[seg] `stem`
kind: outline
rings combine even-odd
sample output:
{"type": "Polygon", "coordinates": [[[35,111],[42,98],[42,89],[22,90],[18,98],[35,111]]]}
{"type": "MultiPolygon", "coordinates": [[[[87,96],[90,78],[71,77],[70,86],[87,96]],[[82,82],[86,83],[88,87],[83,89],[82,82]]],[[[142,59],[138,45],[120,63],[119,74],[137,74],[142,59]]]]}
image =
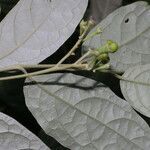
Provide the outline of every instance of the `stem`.
{"type": "Polygon", "coordinates": [[[83,60],[91,54],[91,53],[90,49],[89,51],[85,53],[82,57],[77,60],[74,64],[77,64],[82,63],[83,60]]]}
{"type": "MultiPolygon", "coordinates": [[[[55,66],[51,68],[45,69],[40,71],[32,72],[34,73],[29,73],[18,75],[11,76],[7,77],[1,77],[0,80],[1,81],[7,80],[18,79],[22,78],[35,76],[48,73],[52,72],[65,70],[70,68],[85,69],[87,66],[87,64],[69,64],[65,65],[65,64],[61,67],[55,67],[55,66]]],[[[22,70],[21,71],[23,70],[19,69],[23,67],[19,66],[14,69],[22,70]]]]}
{"type": "Polygon", "coordinates": [[[75,50],[80,46],[87,34],[90,29],[93,25],[92,21],[89,21],[87,28],[85,29],[82,35],[81,35],[76,43],[70,51],[56,64],[56,68],[57,67],[61,64],[69,57],[70,57],[71,54],[74,53],[75,50]]]}
{"type": "Polygon", "coordinates": [[[83,42],[87,41],[91,39],[95,36],[103,32],[102,31],[100,28],[97,28],[97,30],[89,35],[86,35],[88,36],[84,38],[83,41],[83,42]]]}
{"type": "MultiPolygon", "coordinates": [[[[21,68],[19,67],[26,69],[24,70],[31,69],[45,69],[55,67],[56,64],[42,64],[38,65],[18,65],[7,67],[3,69],[0,69],[0,72],[5,72],[15,70],[20,70],[17,68],[21,68]]],[[[61,64],[60,67],[69,66],[71,66],[71,64],[61,64]]],[[[81,65],[81,66],[78,67],[80,68],[85,67],[83,66],[85,65],[81,65]]]]}

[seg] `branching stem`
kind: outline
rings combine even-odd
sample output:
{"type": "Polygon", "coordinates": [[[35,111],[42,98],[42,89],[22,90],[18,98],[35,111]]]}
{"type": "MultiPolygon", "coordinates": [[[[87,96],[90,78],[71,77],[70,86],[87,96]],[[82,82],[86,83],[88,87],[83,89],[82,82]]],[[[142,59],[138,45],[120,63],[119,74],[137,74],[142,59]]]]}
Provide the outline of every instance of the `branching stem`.
{"type": "MultiPolygon", "coordinates": [[[[9,67],[3,68],[5,69],[0,69],[0,72],[6,72],[10,71],[19,70],[18,67],[21,68],[19,67],[26,69],[24,70],[33,69],[46,69],[55,67],[56,64],[40,64],[38,65],[17,65],[9,67]]],[[[79,69],[81,69],[85,67],[85,64],[81,64],[80,66],[80,64],[76,65],[70,64],[62,64],[58,67],[70,66],[68,67],[73,68],[74,67],[75,68],[79,67],[79,69]]]]}
{"type": "Polygon", "coordinates": [[[82,69],[82,70],[87,68],[87,64],[78,63],[77,65],[76,63],[70,64],[62,64],[66,59],[72,55],[75,51],[82,43],[84,39],[87,35],[90,30],[94,24],[94,22],[90,20],[88,23],[88,24],[81,36],[80,36],[78,40],[71,50],[56,64],[54,65],[50,65],[46,64],[42,65],[17,65],[2,69],[0,69],[0,72],[12,71],[16,70],[20,70],[20,68],[24,69],[25,72],[26,70],[26,74],[24,71],[25,74],[17,75],[6,77],[2,77],[1,76],[0,81],[7,80],[17,79],[22,78],[34,76],[48,73],[52,72],[65,70],[70,69],[74,69],[74,68],[78,69],[82,69]],[[45,70],[37,71],[31,73],[27,73],[27,69],[34,69],[32,68],[37,69],[43,69],[45,70]],[[44,68],[49,68],[47,69],[44,68]]]}
{"type": "MultiPolygon", "coordinates": [[[[86,68],[87,66],[87,64],[67,64],[62,66],[56,67],[54,65],[54,67],[46,69],[40,71],[36,71],[32,73],[28,73],[24,74],[11,76],[7,77],[1,77],[0,80],[1,81],[7,80],[18,79],[22,78],[35,76],[48,73],[58,71],[66,70],[71,68],[82,69],[82,70],[86,68]]],[[[18,67],[20,66],[16,67],[15,69],[20,70],[20,68],[23,66],[18,67]]]]}
{"type": "MultiPolygon", "coordinates": [[[[101,33],[102,32],[101,29],[98,28],[95,32],[91,33],[88,37],[87,35],[90,30],[94,24],[91,20],[87,22],[87,26],[86,26],[83,28],[84,30],[82,34],[79,38],[78,40],[71,50],[56,64],[48,64],[30,65],[16,65],[12,66],[3,68],[5,69],[0,69],[0,72],[6,72],[19,70],[23,72],[23,74],[10,76],[6,77],[0,77],[0,81],[16,79],[25,78],[27,77],[32,80],[32,76],[35,76],[53,72],[67,70],[89,70],[89,65],[86,60],[87,57],[93,56],[98,57],[100,52],[89,49],[82,57],[80,57],[75,63],[71,64],[61,64],[68,58],[73,54],[74,54],[75,50],[85,41],[88,40],[94,36],[101,33]],[[29,72],[25,71],[29,69],[43,69],[43,70],[31,72],[32,73],[27,73],[29,72]]],[[[148,83],[144,83],[140,81],[132,80],[126,78],[120,75],[119,76],[119,72],[114,72],[111,70],[109,70],[109,64],[102,64],[102,66],[97,67],[99,68],[94,68],[93,72],[99,71],[102,72],[112,73],[114,76],[120,80],[137,84],[145,85],[146,86],[150,86],[150,84],[148,83]]],[[[106,46],[100,47],[100,51],[101,53],[103,49],[107,51],[107,47],[106,47],[109,43],[110,48],[108,49],[114,50],[110,52],[114,52],[118,49],[117,44],[112,41],[108,41],[106,46]],[[115,44],[117,45],[114,45],[115,44]]]]}
{"type": "Polygon", "coordinates": [[[88,25],[81,36],[80,36],[78,40],[71,50],[57,63],[55,67],[57,67],[64,62],[67,58],[71,56],[75,51],[82,43],[84,39],[87,35],[87,34],[94,24],[92,21],[89,21],[88,25]]]}

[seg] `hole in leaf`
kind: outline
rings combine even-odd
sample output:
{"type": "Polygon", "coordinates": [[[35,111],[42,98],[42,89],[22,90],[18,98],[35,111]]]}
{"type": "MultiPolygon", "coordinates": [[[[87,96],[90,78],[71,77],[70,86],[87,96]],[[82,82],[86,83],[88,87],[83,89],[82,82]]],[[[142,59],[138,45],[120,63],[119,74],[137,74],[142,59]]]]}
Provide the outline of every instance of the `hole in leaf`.
{"type": "Polygon", "coordinates": [[[128,17],[125,21],[125,23],[128,23],[129,22],[129,18],[128,17]]]}

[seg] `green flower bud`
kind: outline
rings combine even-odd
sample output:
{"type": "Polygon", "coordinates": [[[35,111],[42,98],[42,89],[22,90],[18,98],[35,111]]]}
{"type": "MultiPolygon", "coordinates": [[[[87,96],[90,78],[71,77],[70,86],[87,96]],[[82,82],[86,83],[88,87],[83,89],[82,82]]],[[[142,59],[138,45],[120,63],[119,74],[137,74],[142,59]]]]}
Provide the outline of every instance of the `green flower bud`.
{"type": "Polygon", "coordinates": [[[117,51],[119,47],[117,43],[111,40],[109,40],[106,42],[107,43],[100,47],[101,48],[96,49],[100,54],[107,53],[113,53],[117,51]]]}
{"type": "Polygon", "coordinates": [[[110,53],[113,53],[117,51],[118,49],[119,48],[117,43],[110,40],[107,41],[108,47],[108,49],[110,53]]]}
{"type": "Polygon", "coordinates": [[[105,63],[109,61],[109,57],[107,53],[102,53],[104,54],[100,54],[97,58],[97,60],[102,61],[100,62],[105,63]]]}
{"type": "Polygon", "coordinates": [[[80,36],[82,34],[87,27],[88,26],[88,22],[83,20],[80,22],[80,36]]]}

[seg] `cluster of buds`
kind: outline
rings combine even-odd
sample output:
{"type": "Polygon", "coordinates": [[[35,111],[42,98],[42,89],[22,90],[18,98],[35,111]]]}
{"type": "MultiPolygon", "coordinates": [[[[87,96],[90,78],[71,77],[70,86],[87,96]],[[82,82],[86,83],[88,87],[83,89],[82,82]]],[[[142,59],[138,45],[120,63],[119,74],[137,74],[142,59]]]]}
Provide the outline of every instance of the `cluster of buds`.
{"type": "MultiPolygon", "coordinates": [[[[93,50],[90,49],[87,53],[80,58],[78,62],[86,62],[88,65],[87,69],[90,70],[95,71],[93,72],[103,69],[108,69],[110,68],[109,61],[109,53],[113,53],[117,51],[119,47],[117,43],[111,40],[107,40],[105,44],[100,47],[93,50]]],[[[94,25],[94,21],[92,20],[86,21],[82,20],[80,24],[80,36],[88,29],[90,29],[89,27],[93,26],[94,25]]],[[[102,32],[101,28],[98,27],[95,31],[85,36],[82,40],[83,43],[91,39],[95,36],[101,34],[102,32]]]]}
{"type": "Polygon", "coordinates": [[[94,72],[98,70],[105,69],[109,69],[110,65],[109,64],[109,53],[113,53],[117,51],[119,47],[117,43],[111,40],[108,40],[105,44],[98,48],[90,51],[90,55],[92,59],[88,62],[88,64],[89,68],[87,68],[94,71],[94,72]]]}
{"type": "Polygon", "coordinates": [[[80,37],[84,32],[84,31],[88,29],[87,34],[89,30],[90,32],[90,30],[95,24],[94,20],[90,19],[91,20],[87,21],[82,20],[80,23],[80,37]]]}

